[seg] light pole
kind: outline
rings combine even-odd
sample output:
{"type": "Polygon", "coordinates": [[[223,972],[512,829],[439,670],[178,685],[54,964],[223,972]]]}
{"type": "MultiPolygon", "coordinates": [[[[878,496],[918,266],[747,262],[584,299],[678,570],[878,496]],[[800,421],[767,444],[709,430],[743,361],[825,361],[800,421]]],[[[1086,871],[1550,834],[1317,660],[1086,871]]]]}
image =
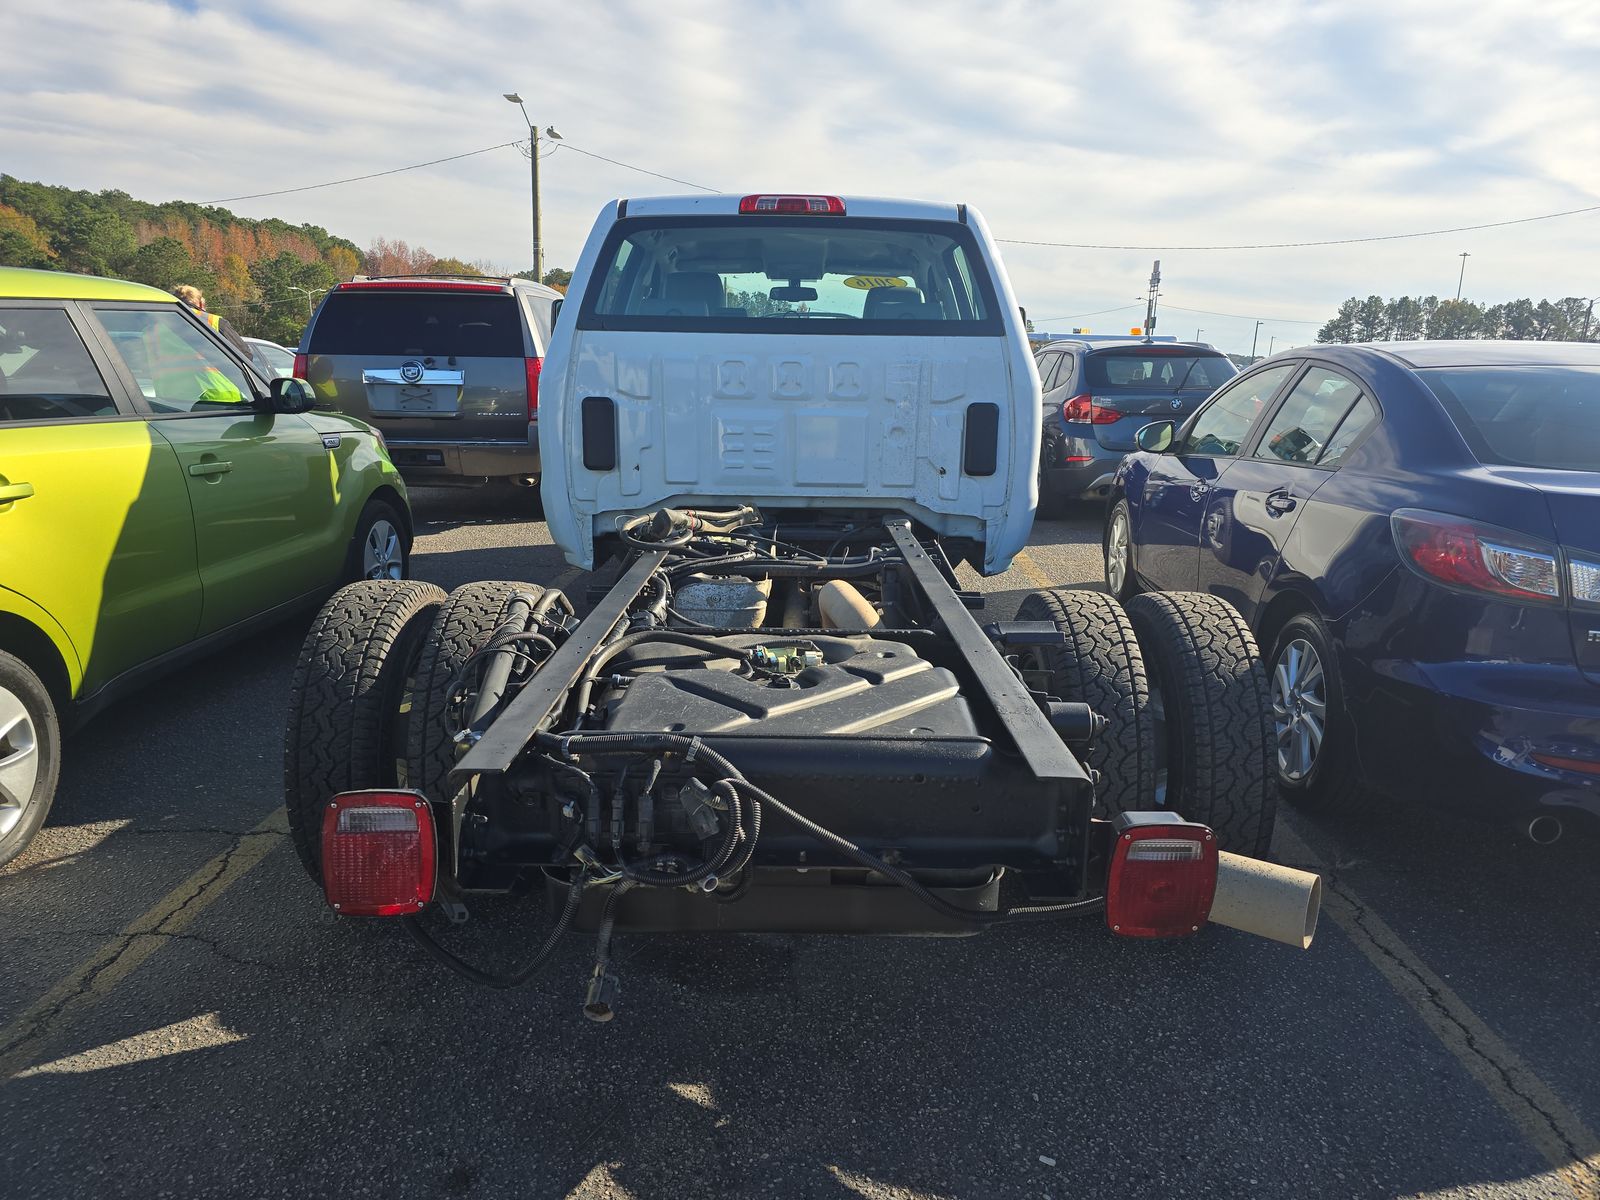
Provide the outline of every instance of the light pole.
{"type": "MultiPolygon", "coordinates": [[[[503,93],[504,100],[517,104],[526,124],[529,135],[533,268],[536,281],[542,283],[544,274],[543,259],[539,178],[539,145],[540,131],[530,119],[519,93],[503,93]]],[[[561,135],[551,126],[547,126],[543,133],[554,141],[562,140],[561,135]]]]}
{"type": "Polygon", "coordinates": [[[1587,307],[1583,330],[1580,340],[1585,341],[1589,339],[1593,310],[1596,300],[1600,300],[1600,296],[1587,298],[1587,307]]]}
{"type": "Polygon", "coordinates": [[[1252,340],[1252,346],[1250,354],[1251,359],[1254,360],[1256,356],[1257,341],[1259,334],[1259,330],[1264,322],[1258,319],[1255,324],[1252,340]]]}
{"type": "Polygon", "coordinates": [[[1196,334],[1194,339],[1197,343],[1201,340],[1201,336],[1203,333],[1203,329],[1197,328],[1196,334]]]}
{"type": "Polygon", "coordinates": [[[1269,339],[1269,349],[1268,356],[1270,357],[1273,351],[1273,348],[1275,344],[1275,335],[1272,335],[1269,339]]]}
{"type": "Polygon", "coordinates": [[[1459,256],[1462,260],[1460,272],[1458,279],[1458,288],[1455,299],[1459,302],[1461,298],[1462,285],[1464,281],[1464,272],[1466,263],[1466,259],[1470,256],[1469,252],[1461,252],[1459,256]]]}
{"type": "Polygon", "coordinates": [[[294,291],[303,293],[306,298],[306,314],[309,321],[311,314],[311,302],[313,295],[318,295],[329,289],[313,289],[296,285],[286,285],[287,289],[294,291]]]}

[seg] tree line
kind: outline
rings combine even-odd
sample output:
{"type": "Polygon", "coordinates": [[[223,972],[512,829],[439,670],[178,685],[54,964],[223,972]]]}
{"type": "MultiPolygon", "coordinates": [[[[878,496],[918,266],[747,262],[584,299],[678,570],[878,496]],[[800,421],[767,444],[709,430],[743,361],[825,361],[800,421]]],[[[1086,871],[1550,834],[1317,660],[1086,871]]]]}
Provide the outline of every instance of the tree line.
{"type": "Polygon", "coordinates": [[[1430,339],[1486,339],[1583,341],[1600,339],[1600,325],[1595,320],[1593,299],[1574,297],[1537,301],[1521,299],[1490,305],[1464,300],[1404,296],[1387,300],[1374,294],[1364,300],[1353,296],[1342,303],[1335,316],[1318,331],[1318,343],[1341,343],[1430,339]]]}
{"type": "MultiPolygon", "coordinates": [[[[181,283],[197,286],[205,293],[209,309],[227,317],[242,333],[294,346],[320,294],[357,274],[375,275],[424,273],[477,275],[496,273],[487,263],[437,257],[422,247],[378,237],[366,250],[317,226],[238,217],[227,209],[178,201],[157,204],[138,200],[119,190],[93,192],[21,180],[0,173],[0,266],[45,268],[127,279],[170,291],[181,283]]],[[[556,268],[545,273],[545,282],[563,288],[571,272],[556,268]]]]}

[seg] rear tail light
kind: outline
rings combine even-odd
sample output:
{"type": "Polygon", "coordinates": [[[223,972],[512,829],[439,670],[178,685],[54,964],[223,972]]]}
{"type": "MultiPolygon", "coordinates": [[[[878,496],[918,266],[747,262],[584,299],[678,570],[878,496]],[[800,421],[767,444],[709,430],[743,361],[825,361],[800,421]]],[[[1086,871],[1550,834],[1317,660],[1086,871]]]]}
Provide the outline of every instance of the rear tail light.
{"type": "Polygon", "coordinates": [[[1424,576],[1447,586],[1527,602],[1559,601],[1560,595],[1557,548],[1519,534],[1444,514],[1404,508],[1391,515],[1392,530],[1404,560],[1424,576]]]}
{"type": "Polygon", "coordinates": [[[435,833],[431,811],[425,798],[414,792],[360,791],[337,794],[325,809],[321,845],[321,862],[324,890],[329,905],[344,916],[390,916],[417,913],[432,899],[436,878],[435,833]]]}
{"type": "Polygon", "coordinates": [[[294,357],[293,370],[293,378],[308,379],[309,363],[308,355],[301,353],[296,353],[294,357]]]}
{"type": "Polygon", "coordinates": [[[1568,566],[1570,594],[1575,602],[1593,605],[1600,605],[1600,565],[1580,560],[1570,560],[1568,566]]]}
{"type": "Polygon", "coordinates": [[[1600,777],[1600,761],[1534,752],[1530,757],[1535,761],[1545,766],[1600,777]]]}
{"type": "Polygon", "coordinates": [[[1101,404],[1090,394],[1086,393],[1069,398],[1062,406],[1062,417],[1064,421],[1088,422],[1098,425],[1110,424],[1122,419],[1124,414],[1120,411],[1101,404]]]}
{"type": "Polygon", "coordinates": [[[1157,812],[1120,813],[1113,821],[1115,842],[1107,877],[1106,920],[1112,931],[1122,936],[1151,938],[1181,936],[1196,932],[1207,920],[1215,894],[1219,854],[1214,834],[1208,827],[1187,822],[1173,813],[1157,812]]]}
{"type": "Polygon", "coordinates": [[[836,196],[806,195],[747,195],[740,200],[739,214],[826,215],[845,215],[845,207],[841,198],[836,196]]]}
{"type": "Polygon", "coordinates": [[[525,358],[525,363],[527,398],[527,418],[530,423],[537,419],[539,386],[542,372],[542,358],[534,357],[525,358]]]}

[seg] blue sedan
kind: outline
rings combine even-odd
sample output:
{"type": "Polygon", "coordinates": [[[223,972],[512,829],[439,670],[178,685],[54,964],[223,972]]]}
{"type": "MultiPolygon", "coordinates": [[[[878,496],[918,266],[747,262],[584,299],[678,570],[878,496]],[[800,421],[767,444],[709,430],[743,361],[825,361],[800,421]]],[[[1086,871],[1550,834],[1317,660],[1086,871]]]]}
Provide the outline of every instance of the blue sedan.
{"type": "Polygon", "coordinates": [[[1147,424],[1113,479],[1104,538],[1107,585],[1120,598],[1139,590],[1199,590],[1225,597],[1250,621],[1271,670],[1280,786],[1289,799],[1330,805],[1349,800],[1363,783],[1383,791],[1485,801],[1509,811],[1535,840],[1554,840],[1572,815],[1600,816],[1600,345],[1565,343],[1419,342],[1309,348],[1266,359],[1219,390],[1188,421],[1147,424]]]}

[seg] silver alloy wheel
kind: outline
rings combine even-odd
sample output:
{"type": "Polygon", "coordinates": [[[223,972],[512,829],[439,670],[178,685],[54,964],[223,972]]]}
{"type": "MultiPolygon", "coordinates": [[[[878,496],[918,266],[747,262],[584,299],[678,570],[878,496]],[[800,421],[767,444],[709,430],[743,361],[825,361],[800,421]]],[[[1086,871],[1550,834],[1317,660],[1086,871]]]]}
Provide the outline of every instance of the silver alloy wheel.
{"type": "Polygon", "coordinates": [[[7,835],[21,820],[32,800],[39,774],[40,762],[37,731],[32,716],[20,698],[0,686],[0,837],[7,835]]]}
{"type": "Polygon", "coordinates": [[[1315,767],[1323,742],[1326,725],[1326,679],[1323,665],[1314,647],[1306,640],[1297,638],[1286,646],[1275,664],[1272,683],[1272,706],[1277,745],[1277,761],[1280,777],[1291,782],[1305,781],[1315,767]]]}
{"type": "Polygon", "coordinates": [[[1109,589],[1113,595],[1120,595],[1128,578],[1129,564],[1129,537],[1127,521],[1123,510],[1119,509],[1114,513],[1107,540],[1106,557],[1106,576],[1109,589]]]}
{"type": "Polygon", "coordinates": [[[403,578],[403,557],[400,534],[388,520],[380,518],[374,522],[367,534],[363,547],[363,578],[370,580],[399,580],[403,578]]]}

